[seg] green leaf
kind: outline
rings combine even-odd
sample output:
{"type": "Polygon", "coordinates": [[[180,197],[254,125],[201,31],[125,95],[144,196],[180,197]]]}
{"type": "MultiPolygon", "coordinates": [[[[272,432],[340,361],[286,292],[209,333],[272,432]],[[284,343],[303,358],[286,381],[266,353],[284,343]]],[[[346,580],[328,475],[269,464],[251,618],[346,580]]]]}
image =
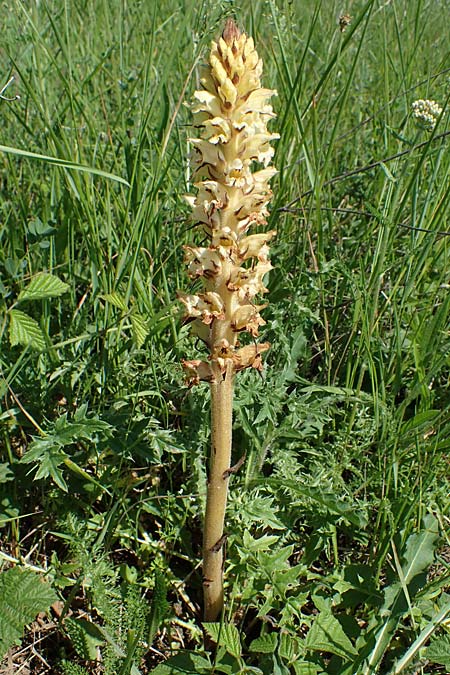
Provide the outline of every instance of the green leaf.
{"type": "Polygon", "coordinates": [[[180,653],[175,656],[170,658],[165,662],[158,665],[157,667],[150,672],[155,675],[181,675],[185,674],[190,675],[204,675],[211,673],[212,666],[210,661],[195,653],[180,653]]]}
{"type": "Polygon", "coordinates": [[[129,183],[124,179],[118,176],[93,167],[82,165],[72,161],[40,154],[12,147],[8,146],[0,145],[0,152],[8,153],[22,157],[33,159],[37,159],[48,163],[65,168],[100,176],[101,177],[118,182],[128,187],[130,187],[129,183]]]}
{"type": "Polygon", "coordinates": [[[19,344],[26,346],[30,346],[34,349],[40,350],[44,350],[46,345],[44,334],[39,325],[33,318],[21,311],[16,309],[11,309],[9,313],[10,319],[9,330],[9,334],[11,346],[19,344]]]}
{"type": "Polygon", "coordinates": [[[43,611],[47,611],[50,605],[57,600],[57,596],[49,584],[45,582],[34,572],[16,567],[0,573],[0,659],[9,648],[20,640],[25,626],[35,619],[36,615],[43,611]]]}
{"type": "MultiPolygon", "coordinates": [[[[434,559],[434,553],[438,537],[438,520],[431,514],[424,517],[424,529],[418,533],[412,534],[407,541],[404,558],[405,562],[402,566],[404,580],[408,586],[415,581],[417,577],[428,570],[434,559]]],[[[412,593],[410,588],[410,595],[412,593]]]]}
{"type": "Polygon", "coordinates": [[[53,433],[49,431],[49,435],[54,435],[58,443],[64,446],[82,440],[96,442],[101,438],[106,438],[110,436],[112,428],[110,424],[103,420],[99,419],[98,415],[87,416],[87,404],[83,404],[77,409],[72,420],[68,420],[66,413],[56,420],[53,433]]]}
{"type": "MultiPolygon", "coordinates": [[[[321,487],[313,487],[288,479],[283,480],[270,478],[264,482],[276,488],[285,488],[300,496],[305,497],[314,501],[325,508],[326,511],[330,514],[342,517],[346,521],[362,528],[366,523],[366,518],[364,512],[355,508],[355,503],[345,502],[335,494],[331,492],[325,492],[321,487]]],[[[291,507],[295,507],[297,503],[292,501],[291,507]]],[[[300,506],[303,502],[298,502],[300,506]]]]}
{"type": "Polygon", "coordinates": [[[20,462],[28,464],[35,462],[40,464],[34,479],[51,477],[62,490],[67,491],[67,485],[63,476],[63,469],[59,467],[63,464],[72,471],[77,473],[87,480],[104,489],[92,476],[70,459],[64,448],[77,443],[81,440],[96,443],[101,439],[109,438],[111,434],[111,425],[95,416],[87,417],[87,405],[85,404],[78,408],[72,420],[67,420],[67,413],[58,418],[44,437],[34,437],[27,450],[20,462]]]}
{"type": "Polygon", "coordinates": [[[139,348],[144,344],[145,340],[149,333],[148,325],[146,321],[142,315],[134,311],[130,316],[132,331],[133,340],[138,348],[139,348]]]}
{"type": "MultiPolygon", "coordinates": [[[[394,669],[389,672],[389,675],[400,675],[405,672],[408,666],[416,659],[420,651],[438,629],[446,620],[450,612],[450,602],[446,602],[442,608],[437,612],[423,629],[401,658],[396,663],[394,669]]],[[[449,664],[446,669],[450,671],[450,645],[443,644],[443,652],[449,660],[449,664]]],[[[438,646],[438,659],[443,654],[438,646]]],[[[430,644],[434,645],[442,639],[438,638],[430,644]]],[[[447,594],[444,593],[443,596],[448,598],[447,594]]],[[[450,639],[450,636],[445,636],[450,639]]]]}
{"type": "Polygon", "coordinates": [[[59,297],[69,290],[69,285],[50,273],[42,273],[34,277],[26,288],[19,294],[18,301],[29,300],[40,300],[55,297],[59,297]]]}
{"type": "Polygon", "coordinates": [[[248,531],[249,530],[244,530],[243,536],[243,540],[244,546],[246,551],[251,551],[253,552],[267,550],[271,548],[275,544],[279,541],[279,536],[264,535],[256,539],[254,539],[248,531]]]}
{"type": "Polygon", "coordinates": [[[107,302],[126,313],[128,310],[127,304],[124,298],[118,292],[113,292],[113,293],[101,295],[100,297],[107,302]]]}
{"type": "Polygon", "coordinates": [[[215,623],[204,623],[203,626],[212,639],[220,646],[226,649],[226,651],[237,659],[241,658],[242,650],[239,633],[236,627],[232,624],[222,623],[217,622],[215,623]]]}
{"type": "Polygon", "coordinates": [[[336,655],[348,660],[357,654],[357,652],[350,640],[347,636],[338,620],[330,612],[321,612],[314,620],[312,626],[307,635],[305,642],[306,648],[313,651],[328,652],[336,655]]]}
{"type": "Polygon", "coordinates": [[[11,470],[10,465],[9,463],[1,463],[0,466],[0,484],[8,482],[14,480],[14,474],[11,470]]]}
{"type": "Polygon", "coordinates": [[[323,675],[323,670],[317,665],[309,662],[303,661],[296,661],[292,664],[293,670],[294,668],[295,675],[323,675]]]}
{"type": "Polygon", "coordinates": [[[98,627],[93,623],[85,619],[81,618],[76,619],[69,617],[64,620],[64,627],[78,656],[84,660],[96,660],[98,656],[97,652],[97,648],[105,643],[105,639],[98,627]]]}
{"type": "Polygon", "coordinates": [[[279,638],[279,649],[278,654],[284,659],[289,662],[295,661],[298,657],[300,652],[300,641],[288,633],[282,632],[279,638]]]}
{"type": "Polygon", "coordinates": [[[450,635],[443,635],[432,641],[426,650],[425,657],[435,664],[443,665],[447,671],[450,671],[450,635]]]}
{"type": "Polygon", "coordinates": [[[438,520],[430,513],[424,519],[424,528],[420,532],[410,535],[406,543],[401,570],[402,579],[388,586],[384,593],[384,603],[380,610],[382,620],[381,625],[376,634],[373,647],[361,675],[371,675],[381,660],[391,641],[401,617],[408,608],[407,592],[409,599],[413,599],[420,588],[426,581],[426,573],[434,559],[434,553],[438,538],[438,520]]]}
{"type": "Polygon", "coordinates": [[[400,433],[401,438],[405,434],[411,431],[419,432],[418,431],[424,432],[422,431],[431,427],[436,420],[441,414],[441,411],[437,409],[430,409],[419,413],[410,419],[402,425],[400,433]]]}
{"type": "Polygon", "coordinates": [[[277,633],[271,633],[269,634],[263,635],[253,640],[248,648],[252,652],[268,654],[274,653],[277,647],[277,633]]]}
{"type": "Polygon", "coordinates": [[[332,587],[342,595],[341,607],[355,607],[363,603],[375,606],[380,606],[383,601],[382,594],[377,590],[375,579],[375,573],[373,567],[369,565],[357,564],[352,564],[347,566],[343,570],[343,579],[336,582],[332,587]]]}
{"type": "Polygon", "coordinates": [[[155,573],[155,584],[153,592],[149,619],[148,624],[148,644],[151,645],[158,630],[168,611],[169,607],[167,600],[167,586],[164,575],[160,571],[156,570],[155,573]]]}
{"type": "Polygon", "coordinates": [[[61,447],[52,437],[46,437],[42,438],[38,437],[29,445],[29,448],[20,461],[26,464],[38,462],[39,466],[35,475],[35,480],[44,479],[50,476],[54,481],[66,493],[68,489],[60,466],[68,456],[61,447]]]}
{"type": "Polygon", "coordinates": [[[20,511],[10,496],[6,496],[2,499],[0,499],[0,528],[2,528],[8,523],[16,519],[20,516],[20,511]]]}

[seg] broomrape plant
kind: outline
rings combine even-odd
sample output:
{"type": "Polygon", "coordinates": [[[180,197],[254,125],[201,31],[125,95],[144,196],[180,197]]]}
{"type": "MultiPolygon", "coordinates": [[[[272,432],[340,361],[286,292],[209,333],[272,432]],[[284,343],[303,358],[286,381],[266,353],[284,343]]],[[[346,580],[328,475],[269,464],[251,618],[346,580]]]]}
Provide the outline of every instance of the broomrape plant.
{"type": "Polygon", "coordinates": [[[269,343],[256,343],[260,326],[265,324],[259,312],[265,305],[258,304],[257,297],[267,292],[262,279],[272,267],[268,257],[270,242],[276,231],[249,233],[250,228],[266,225],[267,205],[272,195],[269,182],[277,170],[270,165],[274,151],[270,144],[279,135],[268,131],[267,124],[274,116],[269,100],[277,92],[261,87],[262,62],[255,49],[253,39],[240,31],[233,20],[228,20],[219,41],[212,43],[208,64],[203,66],[201,74],[202,89],[195,92],[192,108],[195,128],[199,130],[199,137],[191,139],[193,154],[191,159],[196,195],[188,195],[194,221],[200,225],[208,240],[208,246],[184,246],[189,277],[202,281],[202,289],[196,294],[179,294],[185,309],[185,319],[192,322],[192,331],[206,346],[209,352],[208,360],[185,360],[183,364],[190,384],[207,381],[211,389],[211,454],[204,528],[203,557],[204,616],[206,621],[215,621],[223,608],[224,521],[229,477],[233,470],[231,466],[233,385],[236,372],[249,367],[262,370],[261,354],[269,348],[269,343]],[[240,345],[240,334],[247,332],[254,339],[250,344],[240,345]]]}

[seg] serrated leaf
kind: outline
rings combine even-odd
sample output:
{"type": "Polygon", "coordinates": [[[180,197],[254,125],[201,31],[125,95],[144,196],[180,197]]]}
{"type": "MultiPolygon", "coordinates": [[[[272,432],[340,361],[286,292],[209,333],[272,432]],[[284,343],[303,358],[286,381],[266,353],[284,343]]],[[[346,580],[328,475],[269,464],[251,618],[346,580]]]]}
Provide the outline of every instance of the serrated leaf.
{"type": "Polygon", "coordinates": [[[32,278],[29,284],[18,296],[18,301],[29,300],[40,300],[55,297],[59,297],[69,290],[69,285],[54,275],[47,273],[41,273],[32,278]]]}
{"type": "Polygon", "coordinates": [[[268,654],[274,653],[277,647],[277,642],[278,642],[276,633],[272,633],[263,635],[253,640],[248,648],[252,652],[268,654]]]}
{"type": "Polygon", "coordinates": [[[139,348],[144,344],[145,340],[149,333],[148,325],[144,317],[136,312],[133,312],[130,316],[132,331],[133,340],[137,347],[139,348]]]}
{"type": "Polygon", "coordinates": [[[46,345],[44,334],[39,325],[35,320],[25,313],[16,309],[11,309],[9,313],[10,320],[9,327],[9,334],[11,346],[19,344],[26,346],[30,346],[35,349],[40,350],[44,350],[46,345]]]}
{"type": "Polygon", "coordinates": [[[217,622],[215,623],[204,623],[203,626],[207,632],[217,645],[223,647],[231,655],[238,659],[241,658],[242,650],[239,633],[236,627],[232,624],[222,623],[217,622]]]}
{"type": "Polygon", "coordinates": [[[310,629],[306,637],[305,644],[306,648],[313,651],[328,652],[336,655],[348,660],[357,654],[357,652],[350,640],[347,636],[338,620],[329,612],[325,611],[316,616],[310,629]]]}
{"type": "Polygon", "coordinates": [[[69,617],[64,620],[64,627],[78,656],[84,660],[88,660],[95,661],[98,657],[97,648],[106,642],[104,637],[97,626],[93,623],[85,619],[81,618],[76,619],[69,617]]]}
{"type": "Polygon", "coordinates": [[[21,638],[25,626],[32,621],[39,613],[47,610],[51,604],[57,600],[57,596],[49,584],[45,582],[34,572],[16,567],[0,573],[0,658],[4,656],[7,650],[21,638]]]}
{"type": "Polygon", "coordinates": [[[211,669],[212,667],[210,661],[199,655],[194,653],[180,653],[157,666],[150,672],[154,675],[204,675],[211,673],[211,669]]]}
{"type": "Polygon", "coordinates": [[[244,530],[243,536],[243,540],[244,546],[246,551],[251,551],[253,552],[266,550],[271,548],[272,545],[276,544],[279,540],[279,536],[264,535],[256,539],[254,539],[248,531],[249,530],[244,530]]]}
{"type": "Polygon", "coordinates": [[[293,662],[298,657],[300,652],[299,647],[299,640],[293,637],[288,633],[281,632],[279,640],[279,655],[284,659],[289,662],[293,662]]]}
{"type": "Polygon", "coordinates": [[[426,650],[426,658],[432,662],[444,666],[446,670],[450,670],[450,635],[443,635],[432,641],[426,650]]]}
{"type": "Polygon", "coordinates": [[[56,443],[54,439],[50,437],[41,438],[37,436],[29,446],[28,450],[21,459],[21,462],[26,464],[38,462],[39,466],[35,475],[35,481],[44,478],[51,477],[54,481],[63,491],[67,492],[68,488],[60,466],[68,456],[62,449],[60,445],[56,443]]]}
{"type": "Polygon", "coordinates": [[[101,298],[126,313],[128,310],[127,304],[124,298],[117,292],[113,292],[113,293],[101,295],[101,298]]]}
{"type": "Polygon", "coordinates": [[[167,586],[164,575],[156,569],[155,574],[155,584],[152,596],[151,606],[148,624],[148,644],[151,645],[156,634],[169,609],[169,605],[167,601],[167,586]]]}

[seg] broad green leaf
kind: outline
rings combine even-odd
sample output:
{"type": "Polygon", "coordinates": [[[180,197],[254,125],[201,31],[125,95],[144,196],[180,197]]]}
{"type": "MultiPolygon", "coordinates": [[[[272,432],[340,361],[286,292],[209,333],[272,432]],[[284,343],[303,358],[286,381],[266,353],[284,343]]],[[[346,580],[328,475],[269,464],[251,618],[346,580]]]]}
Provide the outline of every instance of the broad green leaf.
{"type": "Polygon", "coordinates": [[[445,634],[432,641],[428,648],[426,650],[426,658],[432,662],[444,666],[448,672],[450,669],[450,634],[445,634]]]}
{"type": "Polygon", "coordinates": [[[134,311],[130,316],[130,318],[132,329],[133,340],[138,348],[139,348],[144,344],[145,340],[149,333],[148,325],[146,321],[142,315],[134,311]]]}
{"type": "Polygon", "coordinates": [[[40,350],[44,350],[46,345],[44,334],[38,323],[26,313],[16,309],[11,309],[9,313],[10,318],[9,331],[10,342],[12,346],[19,344],[26,346],[30,346],[34,349],[40,350]]]}
{"type": "Polygon", "coordinates": [[[402,566],[405,582],[409,585],[420,574],[427,571],[434,559],[434,554],[438,537],[438,520],[430,514],[424,517],[424,529],[418,533],[412,535],[408,538],[404,558],[405,562],[402,566]]]}
{"type": "Polygon", "coordinates": [[[308,650],[331,653],[348,660],[357,654],[357,652],[350,640],[347,636],[338,620],[330,612],[322,612],[316,616],[306,638],[305,645],[308,650]]]}
{"type": "Polygon", "coordinates": [[[332,587],[342,595],[341,607],[354,607],[363,603],[375,606],[380,606],[383,601],[383,597],[376,587],[375,574],[373,567],[369,565],[357,564],[347,565],[343,570],[343,578],[336,582],[332,587]]]}
{"type": "Polygon", "coordinates": [[[278,642],[276,633],[272,633],[263,635],[253,640],[248,648],[252,652],[268,654],[274,653],[277,647],[277,642],[278,642]]]}
{"type": "Polygon", "coordinates": [[[0,528],[4,527],[8,523],[20,517],[22,517],[19,510],[13,500],[10,496],[6,496],[2,499],[0,499],[0,528]]]}
{"type": "Polygon", "coordinates": [[[210,661],[199,655],[194,653],[180,653],[157,666],[150,672],[154,675],[205,675],[211,673],[212,666],[210,661]]]}
{"type": "Polygon", "coordinates": [[[236,627],[232,624],[215,622],[217,623],[203,623],[204,628],[217,645],[225,648],[228,653],[238,659],[241,657],[242,650],[239,633],[236,627]]]}
{"type": "Polygon", "coordinates": [[[69,285],[50,273],[43,273],[33,277],[29,284],[18,296],[18,301],[29,300],[40,300],[55,297],[59,297],[69,290],[69,285]]]}
{"type": "Polygon", "coordinates": [[[37,614],[47,610],[51,604],[57,600],[57,596],[49,584],[45,582],[34,572],[16,567],[0,573],[0,660],[9,648],[20,640],[25,626],[33,620],[37,614]]]}
{"type": "Polygon", "coordinates": [[[294,548],[292,544],[270,553],[258,552],[258,560],[261,566],[266,572],[271,573],[281,570],[285,570],[290,568],[289,559],[292,555],[294,548]]]}

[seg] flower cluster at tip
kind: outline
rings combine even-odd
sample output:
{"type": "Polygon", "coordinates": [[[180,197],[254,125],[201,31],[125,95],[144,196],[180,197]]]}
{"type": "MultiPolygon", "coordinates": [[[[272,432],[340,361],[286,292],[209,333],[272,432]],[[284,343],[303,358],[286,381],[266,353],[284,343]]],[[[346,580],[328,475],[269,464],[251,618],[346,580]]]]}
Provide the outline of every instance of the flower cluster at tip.
{"type": "Polygon", "coordinates": [[[259,327],[265,323],[259,313],[264,305],[258,304],[257,297],[267,292],[263,282],[264,276],[272,267],[268,258],[270,242],[276,231],[249,233],[250,228],[265,226],[268,213],[267,205],[273,195],[268,183],[277,170],[270,165],[274,150],[269,143],[280,135],[268,132],[267,124],[274,116],[269,100],[277,92],[261,87],[262,62],[255,49],[253,39],[240,31],[230,19],[217,43],[213,41],[208,63],[201,71],[202,89],[195,92],[192,108],[198,138],[190,139],[193,149],[191,162],[197,195],[186,196],[193,209],[193,220],[202,227],[207,239],[204,246],[188,245],[184,247],[189,277],[202,280],[202,291],[195,294],[179,294],[185,308],[185,320],[192,321],[193,331],[209,348],[209,361],[192,360],[183,362],[190,384],[202,380],[217,382],[228,372],[233,373],[251,366],[261,370],[261,353],[270,348],[268,343],[239,346],[239,333],[246,331],[256,339],[259,327]]]}
{"type": "Polygon", "coordinates": [[[420,127],[428,131],[432,131],[434,128],[438,119],[442,112],[442,108],[435,100],[420,99],[412,102],[412,116],[420,127]]]}

